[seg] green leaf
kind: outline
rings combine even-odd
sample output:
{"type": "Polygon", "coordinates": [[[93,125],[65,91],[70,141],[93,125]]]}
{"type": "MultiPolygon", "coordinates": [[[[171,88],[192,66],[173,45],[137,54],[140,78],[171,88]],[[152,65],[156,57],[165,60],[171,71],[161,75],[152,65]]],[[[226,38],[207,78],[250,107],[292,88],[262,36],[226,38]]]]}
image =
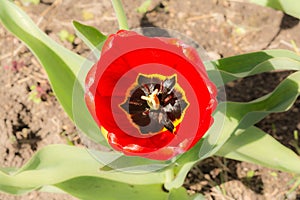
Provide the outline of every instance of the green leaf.
{"type": "MultiPolygon", "coordinates": [[[[150,172],[140,173],[136,173],[108,172],[99,170],[103,166],[97,162],[85,148],[81,148],[65,145],[50,145],[40,150],[31,158],[27,164],[17,171],[8,173],[5,169],[0,171],[0,190],[4,192],[15,194],[20,194],[49,185],[55,185],[69,180],[74,178],[87,177],[92,177],[101,178],[102,180],[106,179],[109,181],[115,181],[133,185],[154,184],[158,184],[162,185],[165,179],[165,174],[162,172],[148,173],[150,172]]],[[[103,157],[105,157],[105,153],[103,153],[103,157]]]]}
{"type": "Polygon", "coordinates": [[[300,157],[296,155],[293,151],[284,146],[272,137],[263,131],[256,127],[252,126],[244,130],[238,131],[230,137],[230,138],[221,148],[216,155],[223,156],[227,158],[254,163],[257,164],[279,170],[293,173],[300,174],[300,157]]]}
{"type": "MultiPolygon", "coordinates": [[[[105,146],[108,146],[107,142],[102,136],[98,127],[94,120],[90,115],[87,110],[85,103],[82,97],[84,96],[84,92],[83,88],[85,88],[85,79],[92,65],[89,61],[88,61],[83,64],[81,69],[77,76],[76,83],[75,81],[73,92],[73,112],[75,124],[80,127],[84,134],[88,135],[91,138],[105,146]],[[84,116],[85,120],[82,120],[84,116]],[[86,113],[81,112],[85,111],[86,113]]],[[[83,40],[92,51],[93,55],[90,59],[95,60],[95,61],[99,59],[102,46],[107,38],[107,36],[103,35],[100,31],[93,27],[82,24],[76,21],[73,21],[73,25],[79,38],[83,40]]]]}
{"type": "MultiPolygon", "coordinates": [[[[62,145],[50,145],[40,150],[31,158],[29,162],[18,171],[4,170],[0,169],[0,191],[13,194],[22,194],[34,190],[49,191],[53,191],[53,186],[58,188],[80,199],[112,199],[121,199],[125,197],[128,199],[168,199],[172,200],[181,199],[194,199],[199,196],[189,196],[184,188],[173,189],[168,193],[163,190],[163,183],[165,180],[165,172],[145,173],[135,173],[113,172],[108,172],[99,170],[102,166],[96,161],[86,149],[72,146],[62,145]]],[[[102,153],[104,158],[106,153],[102,153]]]]}
{"type": "Polygon", "coordinates": [[[85,43],[91,50],[95,51],[94,53],[96,54],[97,58],[99,58],[102,47],[103,42],[107,39],[107,36],[103,35],[100,31],[95,28],[94,27],[82,24],[81,23],[77,21],[73,21],[73,25],[79,38],[81,38],[85,43]]]}
{"type": "MultiPolygon", "coordinates": [[[[223,127],[223,132],[221,137],[211,153],[213,153],[221,147],[224,143],[232,134],[232,133],[238,129],[246,129],[250,127],[258,122],[271,113],[278,112],[282,112],[288,110],[293,104],[299,95],[300,91],[300,72],[295,72],[280,83],[274,91],[260,98],[250,102],[241,103],[237,102],[231,102],[223,103],[219,104],[219,108],[225,106],[226,106],[226,120],[223,127]]],[[[216,112],[218,112],[218,108],[216,112]]]]}
{"type": "Polygon", "coordinates": [[[200,194],[192,195],[193,196],[189,195],[188,194],[185,188],[184,187],[180,187],[175,189],[175,188],[170,191],[168,198],[168,200],[202,200],[203,198],[204,197],[200,194]]]}
{"type": "Polygon", "coordinates": [[[99,142],[106,143],[98,127],[88,111],[83,98],[84,96],[84,78],[87,72],[93,63],[86,59],[72,52],[58,44],[50,38],[35,25],[34,23],[21,9],[11,2],[6,0],[0,0],[0,22],[11,32],[26,44],[38,59],[45,69],[48,75],[52,87],[57,98],[70,118],[78,122],[77,127],[94,140],[99,142]],[[80,74],[80,81],[76,78],[77,74],[80,74]],[[84,69],[80,68],[84,65],[84,69]]]}
{"type": "Polygon", "coordinates": [[[147,200],[160,199],[167,199],[168,193],[163,191],[162,184],[142,185],[131,185],[119,182],[96,177],[82,176],[84,177],[77,177],[54,185],[55,186],[76,197],[83,200],[111,200],[130,199],[134,200],[143,199],[147,200]]]}
{"type": "MultiPolygon", "coordinates": [[[[84,90],[80,88],[85,88],[85,79],[92,65],[88,62],[85,62],[81,70],[77,75],[77,79],[74,85],[73,96],[74,122],[75,120],[76,125],[80,127],[84,127],[83,132],[91,138],[100,143],[106,146],[108,145],[105,139],[98,133],[100,132],[94,120],[90,116],[86,120],[82,121],[82,110],[87,110],[86,106],[82,98],[84,95],[84,90]],[[91,126],[91,128],[88,127],[91,126]]],[[[105,41],[108,38],[95,28],[90,26],[85,25],[73,20],[73,25],[76,31],[76,33],[87,45],[91,49],[93,54],[88,58],[96,62],[100,56],[100,52],[105,41]]]]}
{"type": "Polygon", "coordinates": [[[55,186],[72,195],[80,199],[85,200],[103,200],[101,199],[110,200],[128,199],[135,200],[143,199],[148,200],[158,199],[161,200],[187,200],[202,199],[201,195],[197,195],[189,196],[185,188],[181,187],[177,189],[172,189],[169,193],[163,190],[162,184],[136,185],[130,185],[115,181],[113,181],[95,177],[79,177],[60,183],[56,184],[55,186]]]}
{"type": "Polygon", "coordinates": [[[299,0],[250,0],[250,2],[258,4],[264,6],[270,7],[277,10],[280,10],[290,15],[300,19],[300,4],[299,0]]]}
{"type": "Polygon", "coordinates": [[[255,52],[220,59],[215,61],[210,61],[205,63],[208,69],[208,73],[211,79],[216,85],[218,87],[223,85],[229,82],[234,80],[252,75],[275,70],[300,70],[300,56],[290,51],[286,50],[267,50],[263,51],[255,52]],[[222,81],[218,77],[220,73],[223,79],[222,81]],[[216,69],[210,68],[212,64],[216,69]]]}

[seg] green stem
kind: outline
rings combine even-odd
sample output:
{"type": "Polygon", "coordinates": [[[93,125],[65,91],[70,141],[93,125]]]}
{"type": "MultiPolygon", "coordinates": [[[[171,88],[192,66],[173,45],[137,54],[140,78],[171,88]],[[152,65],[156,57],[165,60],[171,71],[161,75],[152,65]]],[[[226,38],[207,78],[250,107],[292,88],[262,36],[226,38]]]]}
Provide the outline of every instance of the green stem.
{"type": "Polygon", "coordinates": [[[111,0],[112,4],[116,14],[118,20],[119,26],[120,31],[121,29],[125,30],[129,30],[128,24],[127,21],[126,15],[123,8],[121,0],[111,0]]]}
{"type": "Polygon", "coordinates": [[[171,190],[173,185],[171,184],[174,179],[174,169],[172,168],[168,169],[165,171],[165,183],[164,185],[167,190],[171,190]]]}

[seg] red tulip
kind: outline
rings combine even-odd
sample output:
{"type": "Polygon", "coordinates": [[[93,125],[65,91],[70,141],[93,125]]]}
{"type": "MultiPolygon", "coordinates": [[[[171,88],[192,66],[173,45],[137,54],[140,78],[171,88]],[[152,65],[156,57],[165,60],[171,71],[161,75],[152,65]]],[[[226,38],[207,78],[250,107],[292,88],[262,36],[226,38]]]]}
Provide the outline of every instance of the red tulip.
{"type": "Polygon", "coordinates": [[[120,151],[127,155],[144,157],[157,160],[167,160],[190,149],[201,139],[213,122],[211,115],[216,106],[216,89],[214,85],[209,79],[203,64],[195,49],[174,38],[151,38],[140,35],[135,32],[122,30],[109,36],[103,47],[100,60],[90,70],[86,78],[86,89],[85,98],[88,109],[99,126],[109,143],[115,150],[120,151]]]}

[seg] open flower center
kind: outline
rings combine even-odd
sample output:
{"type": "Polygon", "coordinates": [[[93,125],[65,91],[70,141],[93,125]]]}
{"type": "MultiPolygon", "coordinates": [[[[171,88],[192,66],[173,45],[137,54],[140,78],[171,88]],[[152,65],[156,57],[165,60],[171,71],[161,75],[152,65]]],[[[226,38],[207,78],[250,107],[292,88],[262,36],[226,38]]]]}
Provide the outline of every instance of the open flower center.
{"type": "Polygon", "coordinates": [[[155,74],[149,75],[139,74],[136,81],[129,90],[124,102],[120,106],[128,116],[134,126],[139,129],[141,134],[156,134],[166,130],[175,134],[176,126],[182,121],[185,111],[189,104],[182,89],[177,82],[177,76],[175,75],[168,77],[155,74]]]}

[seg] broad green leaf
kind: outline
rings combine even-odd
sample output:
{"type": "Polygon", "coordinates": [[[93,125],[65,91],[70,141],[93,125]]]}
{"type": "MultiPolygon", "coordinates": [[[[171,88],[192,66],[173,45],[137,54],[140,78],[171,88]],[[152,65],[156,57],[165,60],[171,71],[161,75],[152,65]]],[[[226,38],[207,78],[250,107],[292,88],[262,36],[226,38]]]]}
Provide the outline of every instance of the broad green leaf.
{"type": "Polygon", "coordinates": [[[300,174],[300,157],[296,155],[293,151],[287,148],[280,143],[272,137],[263,131],[256,127],[252,126],[244,130],[238,131],[230,137],[228,141],[221,148],[216,154],[217,155],[237,160],[249,162],[257,164],[279,170],[293,173],[300,174]]]}
{"type": "Polygon", "coordinates": [[[300,1],[298,0],[250,0],[250,2],[258,4],[264,6],[270,7],[277,10],[280,10],[290,15],[300,19],[300,1]]]}
{"type": "Polygon", "coordinates": [[[91,26],[85,25],[77,21],[73,21],[73,25],[79,38],[81,38],[90,49],[95,53],[97,58],[99,58],[103,42],[105,41],[107,37],[104,35],[97,29],[91,26]]]}
{"type": "Polygon", "coordinates": [[[189,196],[185,188],[181,187],[177,189],[172,189],[169,193],[163,190],[162,184],[136,185],[131,185],[118,182],[95,177],[79,177],[75,178],[56,184],[55,186],[72,195],[80,199],[85,200],[103,200],[101,199],[110,200],[128,199],[135,200],[143,199],[148,200],[184,200],[198,200],[202,199],[200,195],[189,196]]]}
{"type": "Polygon", "coordinates": [[[165,180],[165,175],[163,172],[147,173],[149,172],[141,173],[130,173],[114,172],[100,171],[101,166],[91,155],[85,148],[81,148],[65,145],[50,145],[40,150],[31,158],[27,164],[17,171],[9,174],[3,170],[0,171],[0,190],[7,193],[18,194],[26,192],[49,185],[55,185],[59,183],[67,181],[70,179],[84,177],[92,177],[110,180],[111,181],[116,181],[132,185],[155,184],[162,184],[165,180]]]}
{"type": "Polygon", "coordinates": [[[12,194],[20,194],[28,192],[32,190],[53,191],[53,186],[58,188],[72,195],[81,199],[121,199],[125,197],[129,199],[164,199],[168,200],[185,199],[197,199],[197,196],[188,196],[184,188],[173,189],[168,193],[163,190],[163,183],[165,180],[165,173],[161,172],[140,174],[116,172],[107,172],[99,170],[101,166],[85,149],[66,145],[50,145],[37,152],[29,162],[19,170],[12,174],[8,174],[4,171],[0,171],[0,190],[12,194]]]}
{"type": "Polygon", "coordinates": [[[231,135],[232,133],[238,129],[246,129],[250,127],[258,122],[271,113],[278,112],[282,112],[288,110],[293,104],[299,95],[300,91],[300,72],[295,72],[280,83],[274,91],[260,98],[250,102],[241,103],[237,102],[228,102],[219,104],[217,111],[221,107],[226,105],[226,120],[223,127],[222,137],[221,137],[211,153],[216,152],[224,143],[231,135]]]}
{"type": "Polygon", "coordinates": [[[192,195],[188,195],[186,189],[183,187],[179,187],[181,188],[176,188],[175,190],[175,188],[170,191],[168,196],[168,200],[199,200],[206,199],[200,194],[192,195]]]}
{"type": "Polygon", "coordinates": [[[92,63],[86,59],[72,52],[58,44],[50,38],[36,26],[32,20],[18,7],[10,1],[6,0],[0,0],[0,21],[6,28],[26,44],[38,59],[45,69],[48,75],[52,87],[57,98],[70,118],[74,120],[74,115],[76,114],[76,121],[81,122],[76,126],[91,138],[97,141],[105,141],[98,127],[87,110],[83,97],[84,91],[82,81],[78,85],[77,75],[80,71],[83,64],[86,71],[92,66],[92,63]],[[76,113],[73,112],[74,107],[77,109],[76,113]],[[80,116],[78,113],[80,108],[80,116]]]}
{"type": "Polygon", "coordinates": [[[54,185],[55,186],[76,197],[83,200],[115,200],[126,199],[137,200],[141,199],[150,200],[156,199],[167,200],[168,194],[167,192],[163,191],[162,184],[142,185],[131,185],[115,181],[113,181],[101,178],[95,177],[81,176],[83,177],[77,177],[54,185]]]}
{"type": "Polygon", "coordinates": [[[73,91],[73,119],[76,125],[76,126],[80,127],[84,134],[95,140],[96,142],[100,143],[105,146],[108,146],[107,141],[103,138],[101,133],[97,125],[94,120],[88,112],[83,98],[84,94],[85,83],[85,79],[87,75],[93,64],[99,59],[102,46],[107,37],[100,32],[95,28],[90,26],[84,25],[76,21],[73,21],[73,25],[76,31],[76,33],[87,45],[92,51],[92,55],[83,63],[81,68],[77,75],[76,80],[74,84],[73,91]],[[82,118],[85,117],[85,120],[82,118]],[[83,113],[83,111],[87,113],[83,113]]]}
{"type": "Polygon", "coordinates": [[[246,77],[252,75],[275,70],[300,70],[300,56],[290,51],[286,50],[265,50],[267,51],[262,51],[234,56],[213,61],[206,62],[205,64],[208,68],[208,73],[210,77],[218,87],[236,79],[246,77]],[[211,69],[211,64],[219,70],[211,69]],[[221,74],[223,81],[218,78],[219,74],[221,74]]]}

